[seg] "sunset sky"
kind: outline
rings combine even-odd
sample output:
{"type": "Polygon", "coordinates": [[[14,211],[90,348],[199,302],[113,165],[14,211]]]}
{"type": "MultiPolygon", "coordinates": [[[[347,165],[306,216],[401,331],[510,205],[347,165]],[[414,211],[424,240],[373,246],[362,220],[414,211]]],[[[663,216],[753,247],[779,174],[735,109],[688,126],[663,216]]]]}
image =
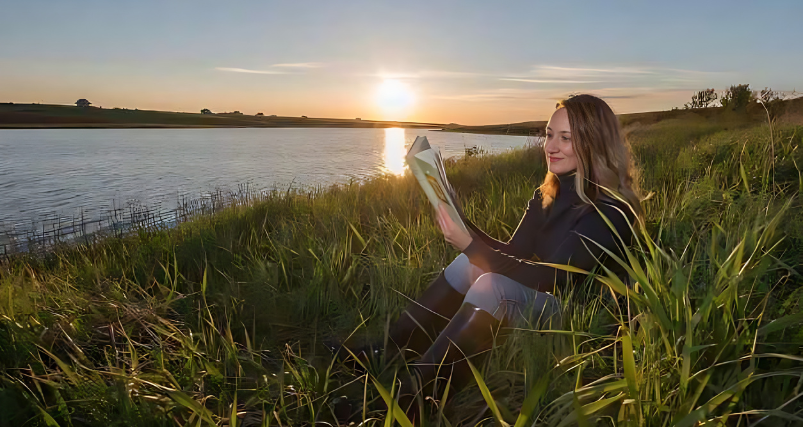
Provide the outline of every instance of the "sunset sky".
{"type": "Polygon", "coordinates": [[[201,109],[296,116],[405,120],[444,123],[484,124],[546,119],[556,100],[570,93],[587,92],[605,97],[618,113],[668,109],[686,103],[694,91],[709,87],[721,90],[732,84],[748,83],[754,88],[803,89],[803,1],[780,1],[484,1],[286,1],[83,1],[0,0],[0,102],[69,104],[85,97],[98,106],[197,112],[201,109]]]}

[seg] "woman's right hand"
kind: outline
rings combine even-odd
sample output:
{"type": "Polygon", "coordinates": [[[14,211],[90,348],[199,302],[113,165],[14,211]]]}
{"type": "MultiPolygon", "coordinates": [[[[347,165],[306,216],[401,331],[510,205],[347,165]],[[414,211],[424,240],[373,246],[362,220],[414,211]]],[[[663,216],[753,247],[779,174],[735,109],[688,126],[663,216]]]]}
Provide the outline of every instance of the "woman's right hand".
{"type": "Polygon", "coordinates": [[[473,236],[462,229],[459,225],[455,223],[449,215],[445,205],[441,203],[436,212],[436,216],[438,224],[442,231],[446,240],[451,244],[461,251],[465,250],[470,245],[473,240],[473,236]]]}

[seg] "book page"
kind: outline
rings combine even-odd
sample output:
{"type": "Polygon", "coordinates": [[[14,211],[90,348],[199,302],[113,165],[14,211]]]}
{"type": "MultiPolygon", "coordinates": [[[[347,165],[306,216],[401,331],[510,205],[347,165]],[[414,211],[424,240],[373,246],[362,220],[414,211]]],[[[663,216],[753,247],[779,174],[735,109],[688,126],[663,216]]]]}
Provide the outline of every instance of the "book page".
{"type": "Polygon", "coordinates": [[[406,157],[407,163],[433,207],[437,209],[440,204],[444,204],[451,219],[462,229],[467,232],[467,228],[462,220],[458,203],[454,198],[454,192],[447,180],[440,154],[430,147],[426,137],[417,137],[406,157]]]}

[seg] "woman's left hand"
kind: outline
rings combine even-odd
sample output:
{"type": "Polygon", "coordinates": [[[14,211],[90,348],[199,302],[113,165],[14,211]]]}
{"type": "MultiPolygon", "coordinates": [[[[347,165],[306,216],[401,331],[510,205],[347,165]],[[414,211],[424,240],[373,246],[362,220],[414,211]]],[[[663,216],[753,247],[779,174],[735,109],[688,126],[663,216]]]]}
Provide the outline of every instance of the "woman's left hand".
{"type": "Polygon", "coordinates": [[[462,229],[455,223],[449,215],[447,210],[444,204],[440,204],[436,212],[437,221],[442,231],[447,242],[451,244],[461,251],[465,250],[473,240],[472,236],[462,229]]]}

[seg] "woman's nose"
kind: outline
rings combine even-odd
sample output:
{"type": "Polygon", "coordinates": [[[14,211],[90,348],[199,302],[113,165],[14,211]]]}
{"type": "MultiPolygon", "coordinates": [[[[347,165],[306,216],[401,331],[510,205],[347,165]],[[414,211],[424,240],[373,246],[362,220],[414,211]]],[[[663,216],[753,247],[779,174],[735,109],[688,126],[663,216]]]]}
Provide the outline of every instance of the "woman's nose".
{"type": "Polygon", "coordinates": [[[553,153],[557,152],[557,146],[552,139],[548,138],[545,143],[545,151],[549,153],[553,153]]]}

